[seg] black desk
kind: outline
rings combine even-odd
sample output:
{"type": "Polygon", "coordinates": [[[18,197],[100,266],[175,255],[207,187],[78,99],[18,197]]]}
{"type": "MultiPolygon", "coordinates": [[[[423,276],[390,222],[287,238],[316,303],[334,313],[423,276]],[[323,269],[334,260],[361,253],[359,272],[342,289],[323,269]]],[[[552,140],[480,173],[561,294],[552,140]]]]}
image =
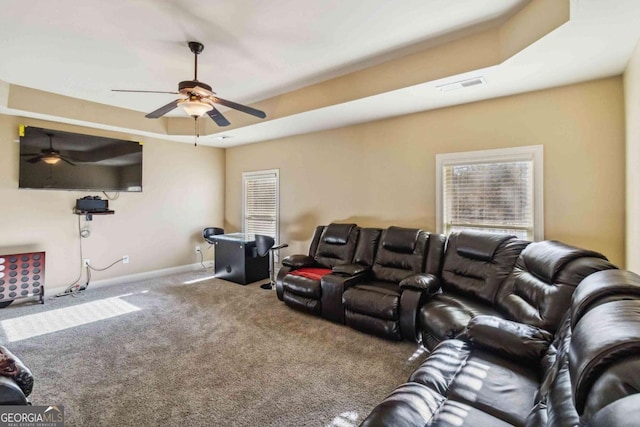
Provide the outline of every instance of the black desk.
{"type": "Polygon", "coordinates": [[[269,278],[269,256],[259,257],[256,252],[254,236],[252,234],[236,233],[229,233],[210,237],[215,241],[215,277],[237,283],[244,285],[269,278]]]}

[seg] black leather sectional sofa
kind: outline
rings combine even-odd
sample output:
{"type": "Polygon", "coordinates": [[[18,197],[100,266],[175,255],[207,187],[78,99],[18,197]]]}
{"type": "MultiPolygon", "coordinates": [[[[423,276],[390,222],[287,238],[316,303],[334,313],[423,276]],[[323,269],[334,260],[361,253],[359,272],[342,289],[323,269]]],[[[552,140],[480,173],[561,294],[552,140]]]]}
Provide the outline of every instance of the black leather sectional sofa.
{"type": "Polygon", "coordinates": [[[431,353],[413,375],[372,411],[363,426],[528,426],[624,425],[620,414],[634,409],[638,415],[630,425],[640,425],[639,399],[640,375],[640,278],[632,273],[618,270],[603,255],[554,241],[530,242],[502,234],[465,231],[446,236],[393,226],[386,229],[360,228],[353,224],[332,224],[316,228],[309,255],[286,257],[277,279],[277,296],[288,305],[387,339],[420,341],[431,353]]]}
{"type": "Polygon", "coordinates": [[[569,311],[565,313],[555,336],[541,328],[492,316],[476,316],[459,338],[446,340],[439,344],[406,382],[398,387],[372,411],[361,425],[366,426],[518,426],[533,427],[562,426],[619,427],[640,425],[640,292],[640,276],[621,270],[606,270],[589,275],[576,289],[569,311]]]}
{"type": "Polygon", "coordinates": [[[0,405],[25,405],[29,404],[28,397],[32,391],[34,379],[31,372],[23,363],[19,358],[12,353],[4,346],[0,346],[0,405]]]}

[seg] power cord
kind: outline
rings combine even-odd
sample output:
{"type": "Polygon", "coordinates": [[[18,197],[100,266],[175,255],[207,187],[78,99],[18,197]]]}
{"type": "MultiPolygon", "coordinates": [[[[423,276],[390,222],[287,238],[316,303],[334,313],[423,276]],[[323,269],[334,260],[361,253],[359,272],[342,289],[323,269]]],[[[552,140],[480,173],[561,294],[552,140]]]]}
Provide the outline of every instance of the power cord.
{"type": "Polygon", "coordinates": [[[115,196],[110,196],[106,193],[108,192],[103,191],[103,193],[107,199],[113,201],[118,199],[120,195],[120,192],[117,192],[113,195],[115,196]]]}
{"type": "Polygon", "coordinates": [[[78,287],[80,281],[82,277],[82,262],[83,258],[82,235],[82,230],[80,218],[80,215],[78,215],[78,231],[79,243],[80,265],[80,270],[78,276],[72,283],[67,286],[63,292],[57,294],[52,297],[53,298],[60,296],[68,295],[73,292],[74,287],[78,287]]]}
{"type": "Polygon", "coordinates": [[[200,257],[200,263],[205,271],[206,270],[209,268],[205,266],[203,257],[203,253],[201,249],[197,249],[197,253],[199,253],[200,257]]]}
{"type": "Polygon", "coordinates": [[[80,215],[78,215],[78,234],[79,238],[80,270],[78,277],[61,292],[50,298],[60,297],[70,295],[74,295],[88,288],[91,280],[91,271],[104,271],[109,269],[118,263],[124,261],[125,257],[116,260],[106,267],[102,268],[94,267],[89,264],[85,265],[87,279],[84,285],[79,285],[82,277],[83,251],[82,240],[84,237],[82,232],[86,230],[81,227],[80,215]]]}
{"type": "Polygon", "coordinates": [[[115,265],[120,262],[123,262],[125,259],[125,257],[121,257],[123,258],[120,258],[115,261],[108,266],[103,268],[94,267],[88,264],[87,266],[90,270],[97,271],[103,271],[107,270],[115,265]]]}

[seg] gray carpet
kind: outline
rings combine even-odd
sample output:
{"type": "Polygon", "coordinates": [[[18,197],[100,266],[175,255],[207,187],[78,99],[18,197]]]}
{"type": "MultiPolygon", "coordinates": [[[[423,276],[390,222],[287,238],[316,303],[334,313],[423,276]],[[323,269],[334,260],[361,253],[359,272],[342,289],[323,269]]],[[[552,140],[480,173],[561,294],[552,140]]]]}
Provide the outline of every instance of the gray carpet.
{"type": "Polygon", "coordinates": [[[205,271],[170,276],[128,284],[90,289],[80,296],[47,300],[45,305],[16,303],[0,311],[0,320],[94,302],[127,294],[118,298],[141,310],[47,334],[9,343],[4,330],[0,330],[0,339],[34,371],[35,385],[31,398],[34,404],[44,405],[59,404],[64,406],[67,426],[342,426],[357,425],[380,400],[406,379],[420,361],[413,356],[418,344],[390,342],[293,310],[277,299],[274,291],[261,290],[257,284],[242,286],[215,279],[189,284],[184,281],[211,276],[205,271]]]}

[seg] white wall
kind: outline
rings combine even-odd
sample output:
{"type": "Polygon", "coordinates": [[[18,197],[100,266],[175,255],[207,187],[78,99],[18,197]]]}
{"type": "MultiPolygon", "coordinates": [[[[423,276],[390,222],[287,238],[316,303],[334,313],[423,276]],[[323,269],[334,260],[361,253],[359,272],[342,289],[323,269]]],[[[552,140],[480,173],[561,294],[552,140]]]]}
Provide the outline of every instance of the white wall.
{"type": "Polygon", "coordinates": [[[200,233],[204,227],[223,225],[224,212],[225,158],[223,149],[170,142],[43,121],[0,115],[0,254],[22,251],[47,251],[46,288],[59,288],[69,284],[77,277],[80,270],[78,216],[71,213],[76,199],[88,195],[104,195],[94,192],[18,189],[18,171],[19,159],[18,127],[21,123],[40,127],[144,142],[143,157],[143,193],[121,193],[118,199],[110,202],[110,207],[116,215],[96,216],[87,224],[82,216],[81,223],[90,227],[91,237],[82,240],[85,258],[90,258],[94,266],[103,267],[124,255],[130,255],[130,264],[119,264],[106,272],[94,272],[93,279],[103,279],[190,264],[200,261],[193,252],[196,244],[206,247],[200,233]]]}
{"type": "Polygon", "coordinates": [[[544,145],[544,237],[604,253],[613,263],[623,267],[625,262],[624,202],[624,153],[625,141],[622,78],[616,77],[568,86],[468,104],[331,130],[226,149],[226,224],[230,230],[241,228],[242,195],[242,171],[280,168],[281,240],[291,246],[281,252],[283,256],[306,251],[315,226],[332,222],[354,222],[360,225],[384,227],[391,225],[423,228],[432,232],[436,230],[435,154],[534,145],[544,145]]]}
{"type": "Polygon", "coordinates": [[[624,74],[624,87],[626,114],[626,265],[629,270],[640,273],[640,42],[636,48],[624,74]]]}

